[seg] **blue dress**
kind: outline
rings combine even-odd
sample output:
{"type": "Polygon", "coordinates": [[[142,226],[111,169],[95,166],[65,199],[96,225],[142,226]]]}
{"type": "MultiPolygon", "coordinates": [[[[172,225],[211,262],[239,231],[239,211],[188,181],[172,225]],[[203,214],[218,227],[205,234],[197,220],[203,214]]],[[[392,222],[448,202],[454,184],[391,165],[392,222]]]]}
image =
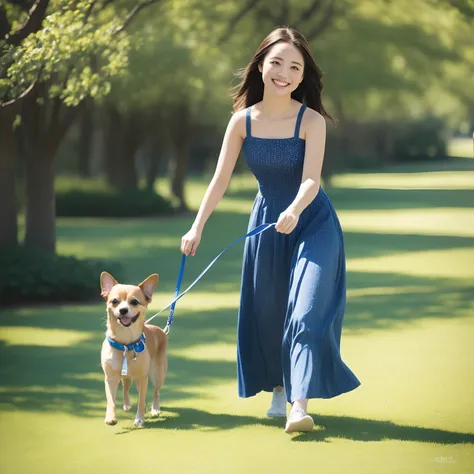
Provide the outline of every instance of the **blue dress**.
{"type": "MultiPolygon", "coordinates": [[[[244,250],[238,328],[237,360],[239,397],[250,397],[261,391],[272,391],[275,386],[284,386],[290,403],[297,399],[312,398],[330,398],[352,390],[360,385],[359,380],[341,359],[340,344],[346,297],[346,276],[343,234],[335,211],[326,193],[320,188],[316,198],[301,214],[296,229],[290,234],[279,233],[272,228],[258,235],[246,239],[244,250]]],[[[297,118],[294,137],[288,138],[258,138],[251,135],[250,106],[246,116],[246,133],[243,148],[249,167],[258,180],[259,188],[249,220],[249,231],[260,224],[276,222],[279,216],[295,198],[301,183],[305,150],[305,140],[299,137],[300,125],[306,106],[302,105],[297,118]]]]}

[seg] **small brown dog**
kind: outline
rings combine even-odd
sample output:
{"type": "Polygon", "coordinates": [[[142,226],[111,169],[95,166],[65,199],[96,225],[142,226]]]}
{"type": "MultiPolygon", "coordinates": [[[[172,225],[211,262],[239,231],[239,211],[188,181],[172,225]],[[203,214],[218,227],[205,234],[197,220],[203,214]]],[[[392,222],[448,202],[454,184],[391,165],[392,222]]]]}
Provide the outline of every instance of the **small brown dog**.
{"type": "Polygon", "coordinates": [[[102,295],[107,300],[107,336],[103,343],[101,353],[101,363],[105,376],[105,386],[107,405],[105,423],[113,426],[117,423],[115,410],[116,406],[116,394],[121,379],[122,381],[124,402],[123,407],[126,412],[131,409],[129,390],[133,379],[137,385],[139,398],[134,426],[143,426],[146,406],[146,395],[149,376],[154,387],[153,403],[151,413],[153,417],[160,413],[160,396],[159,392],[165,379],[167,368],[167,336],[163,330],[157,326],[145,325],[145,314],[160,276],[152,274],[137,286],[120,284],[107,272],[102,272],[100,279],[102,295]]]}

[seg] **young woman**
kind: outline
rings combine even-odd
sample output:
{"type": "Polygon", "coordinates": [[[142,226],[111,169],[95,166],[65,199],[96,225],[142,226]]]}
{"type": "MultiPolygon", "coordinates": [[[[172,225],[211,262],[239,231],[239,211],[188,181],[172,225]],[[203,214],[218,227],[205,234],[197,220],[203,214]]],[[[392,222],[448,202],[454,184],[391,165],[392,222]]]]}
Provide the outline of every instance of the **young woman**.
{"type": "Polygon", "coordinates": [[[360,385],[359,380],[340,358],[340,342],[346,295],[345,262],[343,235],[337,216],[328,197],[320,187],[326,132],[325,117],[330,118],[321,103],[322,74],[311,55],[307,40],[293,28],[277,28],[265,39],[242,74],[242,80],[234,96],[234,113],[228,125],[214,176],[207,190],[194,223],[182,239],[181,251],[187,255],[195,255],[205,223],[222,197],[229,183],[239,152],[243,147],[249,167],[258,180],[259,188],[250,217],[249,230],[261,224],[277,222],[276,227],[245,240],[238,326],[238,374],[239,396],[250,397],[261,391],[273,392],[272,404],[266,415],[286,417],[286,401],[292,405],[285,428],[286,432],[313,430],[314,421],[307,413],[308,398],[330,398],[352,390],[360,385]]]}

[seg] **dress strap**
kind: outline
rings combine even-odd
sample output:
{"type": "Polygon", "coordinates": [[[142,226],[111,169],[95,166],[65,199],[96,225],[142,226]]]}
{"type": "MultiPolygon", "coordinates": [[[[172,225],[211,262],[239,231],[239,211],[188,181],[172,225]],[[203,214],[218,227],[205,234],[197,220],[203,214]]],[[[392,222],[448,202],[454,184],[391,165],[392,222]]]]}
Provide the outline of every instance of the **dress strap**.
{"type": "Polygon", "coordinates": [[[251,110],[251,106],[247,108],[246,115],[246,135],[247,137],[251,137],[251,115],[250,117],[251,110]]]}
{"type": "Polygon", "coordinates": [[[294,137],[296,138],[300,137],[299,136],[300,127],[304,111],[307,108],[305,104],[302,104],[297,117],[297,120],[295,128],[295,133],[294,137]]]}

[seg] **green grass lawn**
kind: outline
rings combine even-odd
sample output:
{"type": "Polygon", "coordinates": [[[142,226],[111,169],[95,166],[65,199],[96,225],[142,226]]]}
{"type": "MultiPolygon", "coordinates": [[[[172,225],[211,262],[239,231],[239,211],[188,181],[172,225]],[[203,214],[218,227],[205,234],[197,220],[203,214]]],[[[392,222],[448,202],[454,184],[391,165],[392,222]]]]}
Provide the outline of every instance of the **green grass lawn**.
{"type": "MultiPolygon", "coordinates": [[[[338,211],[345,233],[348,271],[348,303],[341,348],[343,358],[363,383],[357,390],[330,400],[313,400],[309,407],[317,425],[313,433],[285,435],[282,422],[264,417],[271,395],[264,393],[246,400],[237,398],[235,344],[242,244],[230,249],[189,294],[178,302],[169,347],[169,373],[162,392],[162,415],[139,430],[132,429],[134,413],[118,412],[119,424],[112,428],[103,423],[105,400],[99,355],[106,317],[103,303],[31,307],[0,312],[0,430],[2,434],[0,472],[5,473],[213,473],[437,473],[474,473],[474,168],[470,159],[460,166],[398,168],[371,174],[348,174],[337,177],[328,192],[338,211]]],[[[58,249],[60,253],[119,260],[125,267],[128,281],[137,283],[154,271],[161,275],[149,316],[171,300],[180,261],[179,241],[193,219],[187,218],[115,220],[87,219],[61,219],[58,223],[58,249]]],[[[236,176],[228,193],[206,227],[198,253],[188,264],[184,284],[189,283],[222,248],[245,231],[256,183],[247,176],[236,176]]],[[[189,201],[196,209],[207,184],[194,180],[189,190],[189,201]]],[[[166,314],[154,320],[164,327],[166,314]]]]}

